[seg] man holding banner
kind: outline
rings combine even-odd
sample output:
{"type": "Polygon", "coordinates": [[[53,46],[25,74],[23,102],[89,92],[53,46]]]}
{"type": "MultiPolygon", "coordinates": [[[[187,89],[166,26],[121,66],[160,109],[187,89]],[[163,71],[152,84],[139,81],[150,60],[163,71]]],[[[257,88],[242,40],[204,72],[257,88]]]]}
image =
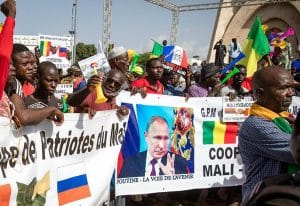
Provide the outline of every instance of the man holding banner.
{"type": "Polygon", "coordinates": [[[70,95],[67,101],[70,106],[83,108],[88,107],[90,116],[93,117],[96,111],[100,111],[116,109],[118,108],[121,115],[128,115],[128,110],[123,107],[118,107],[116,104],[116,97],[122,89],[122,85],[125,83],[126,79],[125,75],[120,71],[115,69],[109,71],[105,80],[102,86],[104,96],[107,98],[107,101],[102,103],[96,103],[95,101],[97,97],[95,86],[102,83],[102,78],[97,75],[92,76],[88,81],[86,88],[79,91],[70,95]]]}
{"type": "Polygon", "coordinates": [[[243,195],[243,201],[247,200],[255,186],[259,182],[263,180],[263,178],[286,173],[292,169],[292,165],[295,161],[292,155],[289,142],[290,142],[292,130],[291,121],[291,116],[287,111],[292,101],[292,97],[294,94],[294,81],[290,73],[280,66],[271,66],[273,67],[264,68],[255,72],[253,79],[253,92],[257,99],[256,103],[251,106],[250,111],[250,115],[241,126],[239,137],[239,150],[243,161],[246,177],[246,181],[243,185],[242,189],[243,195]]]}
{"type": "Polygon", "coordinates": [[[190,172],[187,168],[187,164],[185,159],[173,153],[168,152],[169,138],[169,127],[167,121],[163,117],[157,116],[153,116],[148,123],[145,133],[145,138],[148,146],[147,150],[125,159],[122,169],[120,173],[119,178],[131,177],[148,176],[168,175],[181,174],[186,174],[190,172]]]}

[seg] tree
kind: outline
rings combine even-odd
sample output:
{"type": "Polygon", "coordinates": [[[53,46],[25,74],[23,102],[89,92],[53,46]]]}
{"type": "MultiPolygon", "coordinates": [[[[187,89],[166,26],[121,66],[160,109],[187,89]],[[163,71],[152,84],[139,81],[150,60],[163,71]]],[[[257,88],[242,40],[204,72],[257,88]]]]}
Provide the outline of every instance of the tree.
{"type": "Polygon", "coordinates": [[[94,44],[86,44],[79,42],[76,46],[76,62],[80,61],[81,60],[85,59],[96,54],[97,54],[97,50],[94,44]]]}

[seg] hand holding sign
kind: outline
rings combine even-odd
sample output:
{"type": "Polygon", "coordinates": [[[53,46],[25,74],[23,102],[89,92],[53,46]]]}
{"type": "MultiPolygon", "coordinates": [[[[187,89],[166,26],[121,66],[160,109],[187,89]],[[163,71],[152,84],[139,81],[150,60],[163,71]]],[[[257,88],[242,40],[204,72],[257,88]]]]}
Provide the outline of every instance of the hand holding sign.
{"type": "MultiPolygon", "coordinates": [[[[105,73],[109,71],[110,69],[110,67],[106,58],[103,52],[102,52],[83,60],[79,61],[78,63],[80,67],[82,72],[85,79],[88,79],[88,81],[89,83],[89,79],[94,77],[100,74],[98,73],[100,70],[100,73],[105,73]]],[[[97,99],[96,97],[95,103],[102,103],[107,101],[107,100],[103,93],[102,88],[100,83],[92,85],[96,87],[97,99]]],[[[91,89],[91,87],[88,88],[91,89]]]]}

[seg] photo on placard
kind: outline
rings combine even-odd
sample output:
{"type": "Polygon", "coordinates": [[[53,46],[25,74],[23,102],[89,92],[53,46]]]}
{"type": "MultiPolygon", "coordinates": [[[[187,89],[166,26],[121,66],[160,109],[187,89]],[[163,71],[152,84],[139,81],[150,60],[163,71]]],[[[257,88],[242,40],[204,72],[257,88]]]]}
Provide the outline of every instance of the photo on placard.
{"type": "Polygon", "coordinates": [[[118,164],[118,178],[130,177],[153,176],[164,175],[185,174],[194,173],[194,136],[195,132],[194,125],[194,118],[193,109],[181,107],[166,107],[137,104],[136,107],[136,116],[134,110],[131,114],[135,120],[136,128],[135,126],[136,139],[126,140],[126,136],[123,144],[122,153],[122,164],[118,164]],[[130,140],[133,144],[129,143],[130,140]]]}

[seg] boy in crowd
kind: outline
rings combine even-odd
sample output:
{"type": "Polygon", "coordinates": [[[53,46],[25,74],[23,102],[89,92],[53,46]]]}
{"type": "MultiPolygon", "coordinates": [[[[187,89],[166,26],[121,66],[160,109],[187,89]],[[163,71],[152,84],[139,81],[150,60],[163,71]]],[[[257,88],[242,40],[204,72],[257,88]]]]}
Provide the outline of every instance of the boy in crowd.
{"type": "Polygon", "coordinates": [[[59,79],[58,71],[56,67],[53,63],[46,61],[41,63],[40,63],[37,70],[38,78],[38,82],[36,90],[33,94],[26,97],[25,98],[25,105],[29,108],[35,109],[42,108],[50,106],[53,106],[61,110],[62,106],[62,105],[59,99],[54,96],[59,79]]]}

